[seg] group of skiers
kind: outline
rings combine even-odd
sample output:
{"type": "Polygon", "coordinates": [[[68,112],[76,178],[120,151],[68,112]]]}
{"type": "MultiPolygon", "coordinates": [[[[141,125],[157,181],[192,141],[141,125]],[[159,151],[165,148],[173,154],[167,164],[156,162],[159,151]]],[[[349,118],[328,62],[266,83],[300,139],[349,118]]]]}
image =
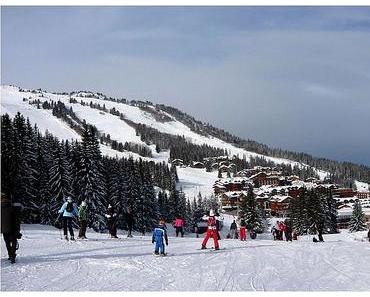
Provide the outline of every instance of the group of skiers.
{"type": "MultiPolygon", "coordinates": [[[[87,203],[83,200],[78,208],[77,205],[70,196],[69,196],[63,204],[58,212],[57,224],[61,219],[62,221],[64,233],[64,239],[69,240],[75,240],[74,236],[73,225],[73,219],[76,218],[78,219],[80,228],[79,231],[78,239],[87,239],[86,235],[86,231],[88,222],[89,212],[87,203]],[[68,238],[68,230],[70,235],[70,238],[68,238]]],[[[111,238],[118,238],[117,233],[117,223],[118,215],[113,206],[109,203],[105,216],[107,220],[107,225],[109,232],[111,238]]],[[[129,207],[125,215],[128,229],[128,233],[127,237],[132,237],[132,230],[134,223],[134,218],[132,212],[129,207]]]]}
{"type": "MultiPolygon", "coordinates": [[[[22,235],[20,232],[20,215],[22,208],[19,203],[12,203],[10,197],[2,193],[1,196],[1,228],[8,253],[9,259],[11,263],[15,263],[16,251],[18,248],[18,240],[22,235]]],[[[63,219],[64,238],[68,240],[68,230],[70,234],[70,240],[74,240],[73,219],[78,218],[80,227],[78,239],[86,239],[86,231],[89,214],[87,203],[83,200],[78,208],[72,197],[68,197],[59,210],[57,221],[63,219]]],[[[207,221],[207,230],[201,245],[201,249],[206,249],[208,241],[212,236],[214,244],[214,249],[219,251],[219,240],[221,239],[219,233],[219,222],[223,219],[211,209],[208,215],[203,215],[202,220],[207,221]]],[[[161,218],[158,225],[153,229],[152,238],[152,243],[155,244],[154,255],[166,255],[165,248],[168,244],[168,238],[165,220],[161,218]]],[[[290,241],[297,239],[297,235],[292,229],[291,224],[288,220],[276,222],[271,231],[275,240],[283,240],[290,241]]],[[[117,239],[117,221],[118,215],[113,206],[109,204],[105,215],[110,236],[117,239]]],[[[176,232],[176,237],[180,236],[184,237],[184,228],[185,222],[181,216],[177,216],[173,224],[176,232]]],[[[132,230],[134,223],[134,218],[131,209],[127,208],[126,219],[128,230],[128,237],[132,237],[132,230]]],[[[234,239],[238,238],[237,225],[235,219],[231,224],[228,238],[234,239]]],[[[246,241],[246,222],[242,219],[239,224],[240,226],[240,233],[239,237],[241,241],[246,241]]],[[[316,226],[319,236],[319,241],[323,241],[321,226],[316,226]]],[[[250,229],[250,235],[251,239],[256,238],[256,232],[250,229]]],[[[370,242],[370,229],[367,236],[370,242]]]]}
{"type": "Polygon", "coordinates": [[[276,221],[276,224],[272,227],[271,232],[273,236],[274,240],[283,240],[285,239],[287,241],[297,240],[297,233],[293,231],[291,224],[291,222],[287,220],[283,221],[276,221]]]}
{"type": "MultiPolygon", "coordinates": [[[[241,241],[246,241],[247,239],[247,225],[244,219],[241,219],[240,222],[239,234],[238,235],[237,224],[235,220],[234,219],[230,226],[230,231],[228,235],[227,234],[227,238],[234,239],[238,239],[239,237],[241,241]]],[[[257,235],[257,234],[254,229],[250,229],[249,234],[250,232],[250,237],[251,239],[255,239],[257,235]]]]}

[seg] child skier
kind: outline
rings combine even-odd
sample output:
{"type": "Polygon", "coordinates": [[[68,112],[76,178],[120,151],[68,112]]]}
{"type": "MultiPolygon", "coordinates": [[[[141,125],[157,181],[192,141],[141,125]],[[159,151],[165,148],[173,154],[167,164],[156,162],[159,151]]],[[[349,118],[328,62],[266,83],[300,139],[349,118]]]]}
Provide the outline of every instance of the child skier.
{"type": "Polygon", "coordinates": [[[208,226],[206,235],[202,243],[202,249],[206,249],[206,245],[208,241],[211,236],[213,237],[215,250],[219,250],[218,238],[217,223],[218,218],[215,215],[214,211],[211,208],[209,215],[209,216],[204,215],[202,218],[203,220],[207,220],[207,222],[208,226]]]}
{"type": "Polygon", "coordinates": [[[241,219],[240,224],[240,240],[242,241],[246,241],[246,223],[244,219],[241,219]]]}
{"type": "Polygon", "coordinates": [[[76,205],[73,201],[72,197],[69,196],[66,201],[62,206],[58,213],[59,213],[59,216],[62,215],[63,219],[64,239],[68,240],[68,237],[67,226],[70,234],[70,240],[74,240],[74,234],[72,226],[72,222],[73,218],[78,216],[79,215],[78,210],[76,205]]]}
{"type": "Polygon", "coordinates": [[[158,226],[154,228],[152,238],[152,243],[155,243],[155,249],[154,253],[155,255],[159,255],[159,253],[164,256],[166,255],[165,252],[164,241],[167,247],[168,245],[168,240],[165,223],[164,219],[161,218],[158,226]]]}

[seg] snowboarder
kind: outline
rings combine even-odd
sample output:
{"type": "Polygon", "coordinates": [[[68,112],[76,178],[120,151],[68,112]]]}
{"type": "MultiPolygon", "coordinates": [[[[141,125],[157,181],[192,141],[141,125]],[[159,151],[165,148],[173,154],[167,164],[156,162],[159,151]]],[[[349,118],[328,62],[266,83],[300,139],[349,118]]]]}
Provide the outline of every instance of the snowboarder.
{"type": "Polygon", "coordinates": [[[234,219],[232,223],[231,222],[230,231],[230,238],[232,239],[236,239],[237,235],[237,225],[234,219]]]}
{"type": "Polygon", "coordinates": [[[175,222],[176,237],[178,237],[179,233],[181,234],[181,237],[185,236],[184,235],[184,230],[183,232],[184,224],[184,220],[179,216],[177,216],[175,222]]]}
{"type": "Polygon", "coordinates": [[[240,224],[240,240],[242,241],[246,241],[246,223],[244,219],[241,219],[240,224]]]}
{"type": "Polygon", "coordinates": [[[75,240],[74,237],[74,232],[72,226],[72,222],[73,218],[78,217],[79,213],[76,205],[73,201],[72,197],[70,195],[62,206],[58,213],[59,213],[59,216],[57,220],[58,221],[60,216],[62,216],[63,220],[64,238],[66,240],[68,240],[68,237],[67,226],[70,234],[70,240],[75,240]]]}
{"type": "Polygon", "coordinates": [[[207,220],[207,224],[208,226],[206,235],[202,243],[202,249],[206,249],[206,245],[210,237],[212,236],[214,241],[214,246],[215,250],[219,250],[218,237],[217,223],[218,217],[216,217],[214,211],[211,209],[209,213],[209,216],[205,215],[201,218],[204,220],[207,220]]]}
{"type": "Polygon", "coordinates": [[[162,218],[161,218],[158,226],[154,228],[152,237],[152,241],[153,245],[155,242],[155,249],[154,254],[157,255],[162,254],[160,255],[166,256],[165,251],[164,242],[168,247],[168,240],[166,228],[164,219],[162,218]]]}
{"type": "Polygon", "coordinates": [[[132,235],[132,231],[134,223],[134,217],[130,207],[126,209],[128,210],[127,211],[125,216],[126,220],[127,228],[128,228],[128,232],[127,237],[133,237],[132,235]]]}
{"type": "Polygon", "coordinates": [[[117,235],[117,230],[116,226],[117,214],[111,204],[108,205],[107,214],[105,214],[105,216],[107,219],[107,227],[108,227],[111,238],[118,238],[117,235]]]}
{"type": "Polygon", "coordinates": [[[3,236],[8,254],[8,260],[13,264],[15,263],[16,255],[16,251],[18,248],[18,240],[23,236],[20,232],[20,213],[22,209],[21,204],[17,203],[11,203],[10,195],[4,194],[6,193],[1,193],[1,232],[3,236]]]}
{"type": "Polygon", "coordinates": [[[78,210],[79,214],[80,229],[79,232],[78,238],[83,239],[87,239],[86,235],[86,231],[88,218],[88,209],[87,205],[85,201],[82,201],[82,202],[78,210]]]}

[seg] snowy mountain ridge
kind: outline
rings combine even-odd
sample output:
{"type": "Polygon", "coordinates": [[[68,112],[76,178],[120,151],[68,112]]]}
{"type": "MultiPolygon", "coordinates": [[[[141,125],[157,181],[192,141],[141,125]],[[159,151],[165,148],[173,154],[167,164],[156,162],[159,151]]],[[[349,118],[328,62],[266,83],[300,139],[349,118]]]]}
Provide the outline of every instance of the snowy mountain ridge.
{"type": "MultiPolygon", "coordinates": [[[[80,135],[62,119],[54,116],[51,109],[44,109],[43,103],[62,102],[67,109],[72,109],[79,120],[95,126],[99,132],[105,136],[109,135],[111,141],[134,144],[144,148],[151,153],[151,156],[144,156],[129,150],[115,150],[107,144],[100,143],[102,154],[114,157],[132,157],[136,159],[140,158],[157,162],[169,162],[170,152],[166,150],[156,151],[156,144],[148,144],[143,141],[131,123],[135,125],[144,125],[167,135],[182,136],[187,141],[196,145],[207,145],[219,149],[227,150],[230,156],[235,156],[248,160],[252,157],[261,157],[276,164],[284,164],[302,167],[310,167],[303,163],[287,159],[268,156],[253,152],[236,146],[221,139],[205,133],[197,133],[170,113],[163,110],[149,102],[135,101],[129,102],[125,99],[115,99],[99,93],[84,91],[57,94],[39,90],[23,90],[19,87],[9,86],[1,86],[1,114],[8,113],[12,118],[19,112],[29,119],[32,125],[37,124],[41,132],[49,132],[62,140],[81,139],[80,135]]],[[[183,184],[199,184],[197,180],[191,178],[192,174],[185,169],[182,171],[189,180],[185,180],[183,184]]],[[[326,170],[315,169],[321,180],[330,174],[326,170]]],[[[212,178],[217,178],[216,174],[211,174],[212,178]]],[[[193,172],[192,168],[187,169],[193,172]]]]}

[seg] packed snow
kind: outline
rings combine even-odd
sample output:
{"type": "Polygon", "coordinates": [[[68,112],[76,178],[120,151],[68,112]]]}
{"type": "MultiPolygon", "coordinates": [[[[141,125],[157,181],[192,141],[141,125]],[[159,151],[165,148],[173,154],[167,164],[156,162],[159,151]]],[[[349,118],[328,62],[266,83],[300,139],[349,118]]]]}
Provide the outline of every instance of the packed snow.
{"type": "Polygon", "coordinates": [[[206,172],[206,169],[200,169],[196,168],[186,167],[177,166],[177,171],[179,179],[177,186],[179,190],[182,189],[186,196],[191,199],[198,196],[199,193],[201,193],[202,197],[210,197],[213,193],[213,185],[216,180],[218,175],[217,171],[210,172],[206,172]]]}
{"type": "Polygon", "coordinates": [[[88,231],[88,240],[78,240],[74,242],[61,241],[59,230],[49,226],[33,225],[22,225],[23,236],[21,240],[16,264],[10,264],[7,258],[4,242],[1,243],[1,272],[2,278],[1,291],[320,291],[370,291],[369,265],[370,261],[370,242],[364,241],[365,231],[349,235],[345,230],[342,234],[324,236],[325,243],[312,243],[312,237],[301,237],[298,241],[286,242],[271,240],[269,234],[256,239],[244,242],[224,238],[220,242],[221,251],[211,250],[212,242],[208,242],[209,250],[199,250],[203,238],[195,238],[194,234],[188,234],[183,238],[176,238],[170,230],[168,257],[154,257],[150,235],[127,238],[123,232],[119,232],[120,239],[109,239],[107,235],[88,231]]]}
{"type": "Polygon", "coordinates": [[[370,191],[370,187],[368,183],[362,182],[356,180],[355,182],[356,188],[358,192],[368,192],[370,191]]]}

